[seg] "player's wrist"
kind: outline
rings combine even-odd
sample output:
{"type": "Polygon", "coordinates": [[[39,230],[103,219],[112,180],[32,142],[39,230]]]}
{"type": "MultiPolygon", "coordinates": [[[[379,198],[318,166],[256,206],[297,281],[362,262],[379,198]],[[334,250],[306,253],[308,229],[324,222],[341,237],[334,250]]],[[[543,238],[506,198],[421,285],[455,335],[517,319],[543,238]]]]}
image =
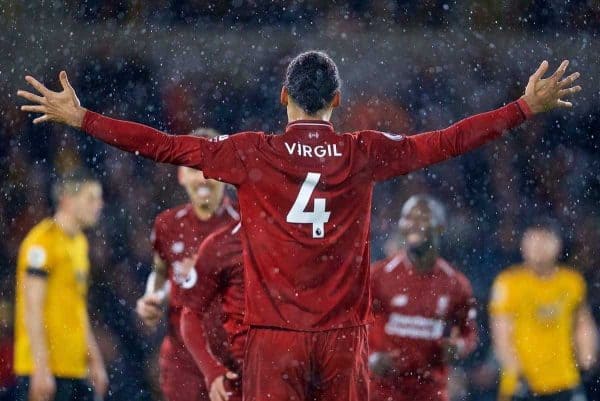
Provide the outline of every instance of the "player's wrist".
{"type": "Polygon", "coordinates": [[[84,121],[87,113],[87,109],[84,109],[86,108],[80,106],[76,106],[74,111],[71,117],[67,122],[67,124],[75,128],[82,129],[84,125],[84,121]]]}
{"type": "Polygon", "coordinates": [[[536,114],[540,113],[544,111],[543,105],[538,102],[534,96],[525,94],[518,99],[517,102],[520,108],[527,118],[530,118],[536,114]]]}

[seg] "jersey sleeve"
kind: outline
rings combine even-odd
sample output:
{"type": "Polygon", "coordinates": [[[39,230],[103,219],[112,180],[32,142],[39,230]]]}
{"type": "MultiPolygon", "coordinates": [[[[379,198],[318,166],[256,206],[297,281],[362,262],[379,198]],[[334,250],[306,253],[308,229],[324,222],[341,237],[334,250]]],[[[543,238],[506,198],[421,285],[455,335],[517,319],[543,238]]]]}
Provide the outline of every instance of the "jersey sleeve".
{"type": "Polygon", "coordinates": [[[225,374],[227,370],[219,360],[215,356],[210,348],[210,343],[208,340],[207,332],[203,322],[203,316],[202,314],[187,307],[184,307],[182,312],[180,326],[184,342],[199,369],[202,373],[208,389],[210,389],[213,382],[217,377],[225,374]]]}
{"type": "Polygon", "coordinates": [[[183,287],[183,302],[186,307],[198,313],[207,313],[213,302],[216,302],[221,286],[221,275],[223,267],[220,262],[221,258],[218,257],[219,244],[217,239],[220,232],[216,232],[204,240],[198,250],[197,259],[195,266],[195,279],[190,283],[183,287]]]}
{"type": "Polygon", "coordinates": [[[572,275],[573,301],[576,307],[578,307],[586,302],[587,292],[587,288],[584,277],[578,272],[574,271],[573,270],[572,275]]]}
{"type": "Polygon", "coordinates": [[[369,166],[374,181],[379,181],[406,174],[418,169],[458,156],[487,143],[497,138],[506,131],[523,123],[531,113],[526,103],[521,99],[498,109],[466,118],[444,129],[409,136],[372,131],[364,131],[359,133],[360,138],[359,142],[366,152],[369,166]]]}
{"type": "Polygon", "coordinates": [[[41,235],[36,235],[36,236],[28,239],[23,245],[21,252],[22,264],[27,274],[43,277],[45,277],[52,273],[52,266],[51,253],[53,248],[50,240],[47,236],[41,235]]]}
{"type": "Polygon", "coordinates": [[[238,185],[245,179],[246,173],[242,156],[238,150],[240,146],[250,145],[252,141],[248,140],[247,135],[224,136],[214,139],[185,135],[170,135],[142,124],[121,120],[113,119],[91,111],[86,111],[82,126],[82,130],[94,137],[110,145],[130,153],[134,153],[158,162],[190,167],[208,172],[211,177],[231,184],[238,185]]]}
{"type": "Polygon", "coordinates": [[[150,236],[150,240],[152,248],[155,254],[157,254],[163,261],[167,259],[166,254],[163,247],[164,231],[161,215],[158,215],[155,219],[151,232],[150,236]]]}
{"type": "Polygon", "coordinates": [[[514,295],[510,283],[510,278],[507,273],[501,273],[496,279],[493,284],[491,298],[488,306],[489,312],[492,316],[503,315],[511,315],[515,313],[515,302],[513,301],[514,295]]]}

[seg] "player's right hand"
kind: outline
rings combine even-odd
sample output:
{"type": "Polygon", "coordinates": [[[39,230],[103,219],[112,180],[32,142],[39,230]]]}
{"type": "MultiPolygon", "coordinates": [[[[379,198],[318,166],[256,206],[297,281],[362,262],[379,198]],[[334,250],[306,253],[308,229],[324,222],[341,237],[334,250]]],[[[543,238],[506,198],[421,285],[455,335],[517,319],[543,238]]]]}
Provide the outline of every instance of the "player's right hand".
{"type": "Polygon", "coordinates": [[[543,61],[535,73],[531,75],[522,98],[528,105],[533,113],[539,113],[548,111],[557,108],[571,108],[573,103],[562,100],[565,96],[575,94],[581,90],[581,86],[571,86],[580,76],[579,72],[575,72],[564,79],[562,79],[570,62],[566,59],[551,76],[547,78],[541,78],[548,71],[548,61],[543,61]]]}
{"type": "Polygon", "coordinates": [[[34,94],[23,90],[18,90],[17,95],[34,103],[33,105],[26,105],[20,107],[22,111],[42,114],[41,116],[34,119],[32,123],[36,124],[48,121],[53,121],[79,128],[82,126],[83,120],[86,110],[81,106],[74,90],[70,84],[67,75],[65,71],[61,71],[59,77],[63,90],[60,92],[55,92],[50,90],[37,80],[31,76],[26,76],[25,79],[30,85],[36,89],[39,95],[34,94]]]}
{"type": "Polygon", "coordinates": [[[232,393],[228,391],[225,387],[225,379],[234,380],[238,378],[238,375],[232,372],[228,372],[224,375],[218,376],[212,383],[210,387],[209,393],[209,397],[211,401],[227,401],[232,393]]]}
{"type": "Polygon", "coordinates": [[[56,381],[49,368],[45,367],[40,367],[35,370],[30,377],[29,390],[29,401],[50,401],[54,399],[54,395],[56,391],[56,381]]]}
{"type": "Polygon", "coordinates": [[[145,325],[153,329],[158,325],[164,314],[163,308],[162,307],[164,298],[159,295],[161,294],[151,293],[143,296],[137,300],[136,307],[136,313],[145,325]]]}

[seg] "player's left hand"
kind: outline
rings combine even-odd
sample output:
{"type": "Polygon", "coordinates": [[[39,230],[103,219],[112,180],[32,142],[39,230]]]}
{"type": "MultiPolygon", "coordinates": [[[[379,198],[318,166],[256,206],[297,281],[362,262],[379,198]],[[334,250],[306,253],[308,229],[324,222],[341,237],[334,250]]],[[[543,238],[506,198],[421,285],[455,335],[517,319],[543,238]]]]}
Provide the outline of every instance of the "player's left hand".
{"type": "Polygon", "coordinates": [[[89,379],[94,389],[94,392],[96,396],[101,399],[105,396],[108,390],[108,386],[109,382],[107,373],[104,364],[100,362],[95,362],[90,364],[89,373],[89,379]]]}
{"type": "Polygon", "coordinates": [[[549,66],[548,61],[543,61],[535,73],[531,75],[522,98],[526,102],[533,113],[539,113],[548,111],[557,108],[572,108],[572,102],[561,100],[566,96],[574,94],[581,90],[581,86],[571,86],[580,76],[579,72],[575,72],[564,79],[562,79],[569,64],[569,60],[565,60],[551,76],[547,78],[542,78],[547,71],[549,66]]]}
{"type": "Polygon", "coordinates": [[[73,88],[69,83],[67,75],[65,71],[61,71],[59,75],[60,82],[63,90],[60,92],[51,91],[47,87],[31,76],[26,76],[25,80],[38,91],[39,95],[34,94],[23,90],[18,90],[17,95],[30,101],[36,104],[20,106],[22,111],[42,114],[43,115],[34,119],[32,123],[36,124],[48,121],[52,121],[72,126],[79,129],[82,125],[86,110],[82,107],[78,98],[73,88]]]}

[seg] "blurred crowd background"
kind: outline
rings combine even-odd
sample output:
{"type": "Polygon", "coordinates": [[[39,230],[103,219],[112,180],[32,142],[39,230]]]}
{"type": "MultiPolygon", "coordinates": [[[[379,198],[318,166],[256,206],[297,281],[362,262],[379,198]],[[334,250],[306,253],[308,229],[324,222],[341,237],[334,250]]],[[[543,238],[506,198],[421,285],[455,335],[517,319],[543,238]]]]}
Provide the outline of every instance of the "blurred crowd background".
{"type": "MultiPolygon", "coordinates": [[[[157,400],[157,346],[162,333],[146,333],[134,315],[135,300],[142,294],[151,263],[150,229],[157,212],[185,201],[184,192],[177,186],[174,167],[155,164],[114,150],[71,130],[51,125],[33,126],[28,116],[19,112],[15,92],[24,85],[23,76],[28,72],[56,89],[58,71],[66,69],[84,107],[116,117],[138,121],[178,134],[204,125],[228,134],[245,130],[281,131],[285,125],[285,111],[277,101],[288,59],[304,49],[325,49],[339,65],[343,83],[343,106],[333,115],[338,131],[368,128],[403,134],[440,128],[471,114],[495,108],[520,96],[528,77],[544,58],[554,67],[564,58],[570,58],[572,69],[581,71],[583,91],[572,111],[557,112],[534,120],[489,146],[453,161],[382,184],[375,189],[372,226],[372,259],[379,259],[400,246],[396,231],[400,205],[413,193],[430,193],[443,201],[450,212],[444,255],[471,278],[478,301],[481,345],[475,355],[453,371],[452,389],[457,400],[492,400],[496,390],[496,365],[490,348],[486,312],[490,285],[498,272],[519,259],[519,239],[530,218],[545,215],[560,221],[566,246],[563,259],[584,273],[595,318],[600,318],[599,222],[600,172],[598,137],[600,130],[599,53],[600,3],[592,0],[425,1],[385,0],[335,2],[314,0],[270,2],[243,0],[221,1],[90,1],[0,2],[0,85],[6,93],[0,97],[0,330],[0,388],[11,386],[10,362],[15,263],[19,242],[33,225],[53,211],[48,197],[50,183],[59,175],[84,165],[94,172],[104,184],[106,205],[100,225],[89,234],[93,263],[90,309],[110,374],[111,390],[108,400],[157,400]]],[[[600,399],[596,372],[585,378],[593,399],[600,399]]]]}

